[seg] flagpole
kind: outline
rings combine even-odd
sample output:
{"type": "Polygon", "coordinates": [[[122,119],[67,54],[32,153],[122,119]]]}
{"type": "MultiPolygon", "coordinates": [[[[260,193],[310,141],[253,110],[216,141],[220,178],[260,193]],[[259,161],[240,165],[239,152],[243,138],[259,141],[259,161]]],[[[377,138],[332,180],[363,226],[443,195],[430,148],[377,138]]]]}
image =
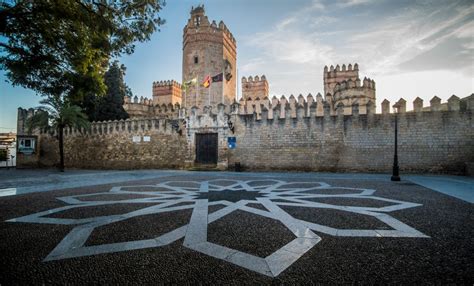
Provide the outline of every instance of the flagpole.
{"type": "Polygon", "coordinates": [[[199,87],[199,79],[197,74],[196,78],[197,76],[197,85],[196,83],[197,87],[197,93],[195,99],[195,106],[197,106],[197,98],[199,94],[199,90],[200,92],[199,87]]]}
{"type": "Polygon", "coordinates": [[[239,94],[239,83],[240,79],[239,81],[238,69],[236,69],[236,77],[237,89],[237,93],[235,99],[237,101],[239,94]]]}
{"type": "Polygon", "coordinates": [[[224,88],[225,74],[224,76],[225,68],[225,61],[223,66],[222,73],[222,104],[224,104],[224,88]]]}
{"type": "Polygon", "coordinates": [[[211,89],[212,83],[210,80],[209,84],[208,95],[208,106],[212,106],[210,105],[211,101],[210,99],[211,93],[211,89]]]}

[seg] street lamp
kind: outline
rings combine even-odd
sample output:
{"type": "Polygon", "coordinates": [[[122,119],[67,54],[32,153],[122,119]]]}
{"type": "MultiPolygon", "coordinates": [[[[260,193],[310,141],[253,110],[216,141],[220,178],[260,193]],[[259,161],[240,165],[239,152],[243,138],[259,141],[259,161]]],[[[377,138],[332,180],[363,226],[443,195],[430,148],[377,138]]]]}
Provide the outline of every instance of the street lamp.
{"type": "Polygon", "coordinates": [[[393,170],[391,178],[391,181],[400,181],[399,171],[398,158],[398,151],[397,153],[398,145],[398,119],[399,105],[397,102],[393,107],[395,114],[395,134],[394,139],[395,137],[394,151],[394,155],[393,170]]]}

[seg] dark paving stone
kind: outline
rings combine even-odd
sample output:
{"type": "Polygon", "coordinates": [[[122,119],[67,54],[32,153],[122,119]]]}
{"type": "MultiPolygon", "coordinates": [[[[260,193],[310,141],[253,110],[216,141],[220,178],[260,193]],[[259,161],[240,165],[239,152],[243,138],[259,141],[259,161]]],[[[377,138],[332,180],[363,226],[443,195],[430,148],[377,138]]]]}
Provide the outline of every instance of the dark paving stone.
{"type": "Polygon", "coordinates": [[[339,229],[393,229],[374,217],[350,212],[332,209],[310,208],[303,208],[284,206],[280,206],[281,208],[294,217],[303,220],[339,229]]]}
{"type": "Polygon", "coordinates": [[[100,195],[96,195],[90,196],[80,197],[76,198],[81,201],[114,201],[129,200],[133,199],[154,198],[158,198],[155,196],[151,196],[136,194],[104,194],[100,195]]]}
{"type": "Polygon", "coordinates": [[[359,194],[363,191],[343,189],[339,189],[335,188],[336,189],[322,189],[308,190],[299,192],[299,193],[304,194],[324,194],[329,195],[348,194],[359,194]]]}
{"type": "Polygon", "coordinates": [[[253,181],[249,183],[248,182],[249,186],[255,187],[264,186],[270,185],[274,183],[274,181],[264,180],[255,180],[257,181],[253,181]]]}
{"type": "MultiPolygon", "coordinates": [[[[131,181],[124,184],[113,184],[0,198],[0,277],[0,285],[47,284],[229,284],[237,285],[248,284],[258,285],[281,284],[289,285],[328,284],[361,284],[378,285],[389,284],[472,285],[474,281],[474,222],[474,205],[430,190],[417,185],[385,181],[329,179],[320,180],[333,186],[369,188],[377,190],[373,195],[423,204],[422,206],[388,213],[393,217],[430,236],[430,238],[375,238],[335,237],[317,233],[323,240],[315,246],[276,278],[270,278],[223,261],[183,247],[183,239],[165,247],[121,252],[47,262],[41,262],[72,228],[71,226],[44,224],[16,223],[6,223],[5,220],[54,208],[64,206],[56,197],[109,191],[112,186],[142,184],[152,184],[168,180],[200,180],[215,178],[212,172],[205,175],[172,176],[158,180],[131,181]]],[[[263,244],[262,249],[274,238],[261,236],[251,238],[257,240],[254,244],[263,244]]],[[[261,229],[265,229],[267,224],[258,215],[254,222],[261,229]]],[[[277,179],[292,181],[299,180],[279,175],[277,179]]],[[[241,233],[249,233],[248,227],[239,229],[241,233]]],[[[253,178],[242,176],[243,180],[253,178]]],[[[278,233],[272,234],[278,238],[278,233]]]]}
{"type": "Polygon", "coordinates": [[[138,203],[130,204],[118,203],[116,204],[103,205],[95,206],[90,206],[78,207],[62,211],[48,215],[45,217],[62,218],[72,218],[76,219],[102,216],[123,214],[131,212],[140,209],[161,204],[159,203],[138,203]]]}
{"type": "Polygon", "coordinates": [[[369,207],[373,207],[377,208],[382,207],[395,205],[398,203],[393,203],[374,199],[356,198],[310,198],[305,200],[322,203],[341,206],[346,206],[369,207]]]}
{"type": "Polygon", "coordinates": [[[135,187],[132,186],[128,187],[122,187],[121,190],[129,192],[167,192],[174,191],[174,190],[162,187],[151,187],[153,186],[145,187],[135,187]]]}
{"type": "MultiPolygon", "coordinates": [[[[199,183],[193,182],[172,182],[166,185],[172,186],[186,188],[198,188],[199,190],[200,185],[199,183]]],[[[180,180],[185,181],[185,180],[180,179],[180,180]]]]}
{"type": "Polygon", "coordinates": [[[86,243],[86,245],[97,245],[110,243],[131,241],[138,240],[151,239],[175,229],[188,223],[192,213],[192,209],[176,211],[162,213],[145,215],[131,218],[129,219],[95,228],[86,243]]]}
{"type": "Polygon", "coordinates": [[[209,214],[217,211],[226,207],[226,205],[220,204],[216,205],[208,206],[208,212],[209,214]]]}
{"type": "Polygon", "coordinates": [[[206,199],[210,202],[220,201],[224,200],[230,202],[237,202],[241,200],[255,200],[260,197],[264,197],[266,195],[259,192],[254,191],[238,190],[224,190],[220,191],[211,191],[203,193],[199,193],[195,199],[206,199]]]}
{"type": "Polygon", "coordinates": [[[266,211],[268,211],[262,204],[258,203],[248,203],[247,206],[258,209],[266,211]]]}
{"type": "Polygon", "coordinates": [[[310,183],[306,182],[302,183],[298,182],[296,183],[291,183],[285,184],[277,188],[278,189],[298,188],[307,188],[318,187],[321,185],[317,183],[310,183]]]}
{"type": "Polygon", "coordinates": [[[242,211],[235,211],[230,214],[208,225],[208,241],[224,246],[261,257],[266,257],[296,238],[281,222],[242,211]]]}

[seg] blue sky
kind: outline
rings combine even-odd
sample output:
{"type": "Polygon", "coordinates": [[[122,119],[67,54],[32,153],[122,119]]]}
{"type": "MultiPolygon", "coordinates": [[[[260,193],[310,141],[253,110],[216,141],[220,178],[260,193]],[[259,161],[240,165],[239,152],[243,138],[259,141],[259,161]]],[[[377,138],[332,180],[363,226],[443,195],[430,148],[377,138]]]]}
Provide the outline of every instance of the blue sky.
{"type": "MultiPolygon", "coordinates": [[[[181,82],[182,46],[182,32],[192,5],[204,4],[209,20],[224,21],[237,40],[238,65],[239,77],[265,74],[269,82],[271,95],[316,94],[323,91],[322,74],[324,65],[359,63],[361,76],[367,76],[374,79],[377,85],[377,107],[386,98],[392,102],[402,97],[408,101],[408,110],[412,107],[411,103],[418,95],[427,105],[434,94],[446,101],[453,93],[462,98],[474,92],[474,5],[471,1],[385,0],[240,0],[226,1],[222,0],[196,1],[168,0],[161,14],[167,23],[147,43],[138,43],[134,55],[121,57],[120,61],[127,67],[126,81],[135,95],[151,97],[152,81],[174,79],[181,82]]],[[[41,97],[29,90],[12,86],[5,81],[4,71],[0,71],[0,132],[16,131],[16,113],[18,107],[36,107],[41,97]]]]}

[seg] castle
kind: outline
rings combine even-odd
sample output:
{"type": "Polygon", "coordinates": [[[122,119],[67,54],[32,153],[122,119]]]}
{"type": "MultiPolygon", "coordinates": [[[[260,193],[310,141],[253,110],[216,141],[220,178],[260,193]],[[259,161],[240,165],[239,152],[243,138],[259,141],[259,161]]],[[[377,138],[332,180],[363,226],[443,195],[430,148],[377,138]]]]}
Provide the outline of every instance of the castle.
{"type": "MultiPolygon", "coordinates": [[[[153,83],[152,99],[134,97],[133,99],[126,97],[124,107],[132,118],[142,118],[166,115],[166,111],[179,106],[189,110],[193,107],[203,110],[207,105],[216,108],[219,103],[228,106],[237,101],[236,82],[236,67],[237,53],[236,40],[225,24],[221,20],[217,26],[215,21],[210,22],[205,14],[204,6],[199,6],[191,9],[190,17],[183,31],[182,82],[184,83],[192,79],[196,79],[196,83],[190,85],[186,88],[174,80],[166,80],[153,83]],[[213,76],[222,73],[222,80],[211,84],[209,88],[202,87],[201,83],[208,76],[213,76]]],[[[336,114],[337,108],[342,108],[345,114],[349,114],[353,105],[359,105],[359,110],[364,110],[367,105],[375,111],[375,82],[369,78],[359,79],[359,67],[356,63],[339,66],[324,67],[324,94],[325,100],[330,106],[331,114],[336,114]]],[[[269,84],[265,75],[260,76],[242,77],[241,82],[243,103],[268,98],[269,94],[269,84]]]]}
{"type": "MultiPolygon", "coordinates": [[[[237,41],[223,22],[208,21],[203,5],[191,9],[190,17],[183,31],[182,83],[174,80],[157,81],[152,84],[152,98],[125,98],[124,107],[131,117],[127,120],[94,122],[90,130],[65,130],[66,167],[127,169],[134,168],[191,168],[198,167],[230,169],[237,164],[249,169],[277,170],[389,172],[392,166],[394,143],[394,124],[398,118],[400,167],[402,171],[465,173],[474,160],[474,122],[472,118],[474,94],[462,99],[454,95],[444,105],[436,95],[427,107],[423,107],[423,101],[417,97],[413,104],[413,111],[407,111],[406,100],[400,99],[395,105],[399,114],[390,113],[390,103],[385,99],[381,104],[381,114],[376,114],[376,82],[368,77],[360,78],[358,64],[324,67],[324,94],[270,97],[269,83],[265,75],[241,77],[242,97],[237,99],[237,41]]],[[[52,166],[58,161],[56,134],[42,133],[39,129],[29,135],[25,129],[25,122],[35,111],[18,108],[18,138],[30,144],[32,152],[17,155],[17,167],[52,166]]]]}

